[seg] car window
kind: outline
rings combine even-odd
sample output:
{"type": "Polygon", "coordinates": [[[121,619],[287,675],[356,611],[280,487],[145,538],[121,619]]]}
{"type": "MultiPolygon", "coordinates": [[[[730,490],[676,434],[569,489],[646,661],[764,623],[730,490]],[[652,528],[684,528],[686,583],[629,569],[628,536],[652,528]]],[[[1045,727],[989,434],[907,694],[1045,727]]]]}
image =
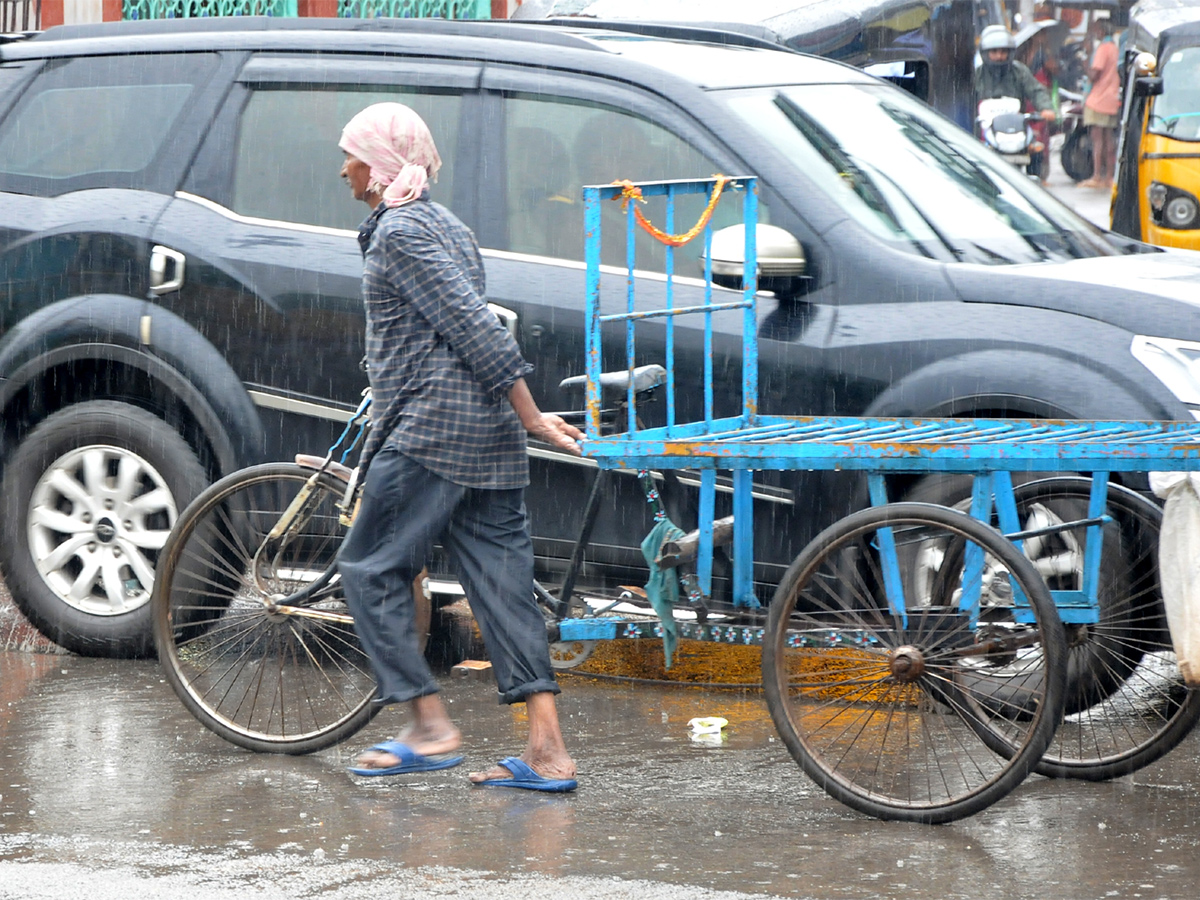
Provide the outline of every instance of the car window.
{"type": "MultiPolygon", "coordinates": [[[[577,260],[583,260],[584,233],[582,187],[588,184],[606,184],[619,179],[638,181],[711,177],[720,168],[710,158],[683,139],[651,121],[607,105],[565,98],[512,94],[505,100],[507,245],[497,249],[577,260]]],[[[602,261],[608,265],[626,265],[625,220],[619,203],[605,203],[602,214],[602,261]]],[[[662,244],[638,228],[636,241],[637,267],[660,270],[665,255],[662,244]]],[[[706,203],[703,195],[683,196],[676,205],[673,232],[685,232],[697,221],[706,203]]],[[[740,196],[726,195],[719,204],[713,220],[715,228],[741,221],[740,196]]],[[[660,228],[667,227],[665,199],[655,197],[641,207],[644,215],[660,228]]],[[[694,263],[703,251],[702,240],[696,239],[677,251],[677,266],[694,263]]],[[[760,208],[760,221],[766,221],[766,208],[760,208]]],[[[693,268],[678,271],[694,274],[693,268]]]]}
{"type": "Polygon", "coordinates": [[[1200,140],[1200,47],[1189,47],[1174,51],[1162,64],[1163,93],[1155,99],[1148,126],[1151,132],[1178,139],[1191,141],[1200,140]]]}
{"type": "Polygon", "coordinates": [[[452,207],[454,171],[461,100],[459,93],[418,91],[401,87],[373,87],[369,89],[348,86],[340,89],[254,89],[242,114],[235,153],[231,208],[242,215],[320,226],[356,229],[367,213],[361,201],[355,201],[339,174],[344,155],[337,145],[343,127],[357,112],[374,103],[388,101],[401,102],[413,108],[428,124],[443,162],[437,182],[431,186],[431,198],[452,207]]]}
{"type": "Polygon", "coordinates": [[[957,261],[994,265],[1068,259],[1119,253],[1094,225],[1089,224],[958,127],[905,94],[886,85],[822,85],[820,90],[799,86],[726,93],[723,98],[754,132],[780,150],[842,209],[879,238],[898,249],[944,261],[957,261]]]}
{"type": "Polygon", "coordinates": [[[46,69],[14,109],[5,117],[0,134],[0,174],[58,182],[106,173],[127,176],[112,180],[111,186],[138,186],[138,180],[128,177],[146,170],[162,152],[169,150],[174,130],[194,91],[216,59],[214,54],[191,54],[174,59],[140,60],[133,65],[127,57],[74,59],[46,69]]]}

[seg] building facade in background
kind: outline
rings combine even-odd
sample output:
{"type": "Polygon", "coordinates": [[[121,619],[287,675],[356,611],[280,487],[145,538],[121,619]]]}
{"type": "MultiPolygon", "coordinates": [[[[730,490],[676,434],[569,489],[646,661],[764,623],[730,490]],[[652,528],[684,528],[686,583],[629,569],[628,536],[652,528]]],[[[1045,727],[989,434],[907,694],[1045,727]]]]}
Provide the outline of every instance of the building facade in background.
{"type": "Polygon", "coordinates": [[[44,29],[58,25],[155,18],[176,18],[214,16],[260,15],[315,17],[438,17],[463,19],[508,18],[522,0],[0,0],[0,33],[44,29]]]}

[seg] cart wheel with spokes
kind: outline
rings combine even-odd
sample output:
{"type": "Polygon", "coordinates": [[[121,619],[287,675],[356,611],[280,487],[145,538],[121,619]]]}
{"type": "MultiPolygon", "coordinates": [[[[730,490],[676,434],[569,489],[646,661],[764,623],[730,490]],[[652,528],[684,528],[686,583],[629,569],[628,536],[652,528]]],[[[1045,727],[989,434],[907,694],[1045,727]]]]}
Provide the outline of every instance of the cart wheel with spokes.
{"type": "MultiPolygon", "coordinates": [[[[291,464],[266,464],[235,472],[206,489],[182,514],[163,551],[153,599],[155,643],[169,683],[186,706],[206,727],[239,746],[262,752],[307,753],[332,745],[361,729],[380,708],[373,701],[377,685],[367,657],[357,637],[336,572],[335,557],[346,532],[338,517],[345,485],[328,474],[318,475],[305,496],[314,472],[291,464]],[[270,534],[289,510],[288,527],[270,534]]],[[[417,629],[423,635],[428,632],[429,600],[424,591],[416,591],[417,629]]]]}
{"type": "MultiPolygon", "coordinates": [[[[1187,690],[1166,629],[1158,576],[1157,554],[1161,509],[1141,495],[1117,485],[1109,485],[1107,513],[1115,520],[1103,528],[1102,570],[1099,587],[1101,619],[1093,626],[1067,626],[1068,673],[1065,717],[1036,771],[1047,776],[1101,780],[1131,773],[1159,759],[1186,737],[1200,717],[1200,692],[1187,690]]],[[[1092,481],[1081,477],[1059,477],[1019,485],[1014,492],[1023,528],[1053,525],[1085,516],[1092,481]]],[[[1052,590],[1079,590],[1082,585],[1082,560],[1087,540],[1086,529],[1064,532],[1025,542],[1023,550],[1052,590]]]]}
{"type": "Polygon", "coordinates": [[[839,521],[814,539],[789,568],[772,602],[764,643],[763,680],[772,719],[794,759],[826,792],[855,809],[883,819],[941,824],[971,815],[1006,795],[1031,771],[1049,745],[1062,712],[1066,650],[1063,630],[1043,580],[1014,546],[993,529],[955,510],[928,504],[902,503],[864,510],[839,521]],[[939,569],[934,603],[908,613],[906,625],[888,602],[904,589],[898,562],[906,547],[934,541],[973,549],[955,556],[961,561],[999,560],[991,574],[1010,585],[1011,604],[962,610],[963,565],[939,569]],[[993,733],[1005,735],[1004,754],[984,738],[993,733]]]}

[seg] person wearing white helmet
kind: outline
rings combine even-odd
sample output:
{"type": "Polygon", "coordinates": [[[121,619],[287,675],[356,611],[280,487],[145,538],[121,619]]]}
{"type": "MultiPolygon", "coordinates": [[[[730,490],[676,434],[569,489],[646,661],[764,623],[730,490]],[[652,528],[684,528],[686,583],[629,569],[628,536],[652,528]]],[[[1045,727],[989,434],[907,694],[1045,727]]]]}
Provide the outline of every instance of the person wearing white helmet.
{"type": "Polygon", "coordinates": [[[1031,107],[1045,120],[1052,121],[1056,118],[1049,93],[1024,64],[1014,59],[1015,39],[1004,25],[990,25],[984,28],[980,36],[979,47],[982,63],[976,70],[974,80],[976,101],[1004,97],[1014,97],[1021,100],[1023,107],[1031,107]]]}

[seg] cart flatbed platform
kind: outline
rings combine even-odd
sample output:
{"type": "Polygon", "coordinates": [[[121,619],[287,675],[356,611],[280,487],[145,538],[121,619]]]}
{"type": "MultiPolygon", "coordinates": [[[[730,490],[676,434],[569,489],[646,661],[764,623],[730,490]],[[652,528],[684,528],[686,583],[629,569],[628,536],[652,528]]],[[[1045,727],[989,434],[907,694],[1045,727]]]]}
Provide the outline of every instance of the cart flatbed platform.
{"type": "Polygon", "coordinates": [[[757,416],[739,417],[644,430],[611,438],[597,437],[585,441],[584,452],[604,466],[745,469],[817,469],[926,472],[1035,471],[1130,471],[1195,469],[1200,462],[1200,422],[1115,421],[822,417],[757,416]]]}

